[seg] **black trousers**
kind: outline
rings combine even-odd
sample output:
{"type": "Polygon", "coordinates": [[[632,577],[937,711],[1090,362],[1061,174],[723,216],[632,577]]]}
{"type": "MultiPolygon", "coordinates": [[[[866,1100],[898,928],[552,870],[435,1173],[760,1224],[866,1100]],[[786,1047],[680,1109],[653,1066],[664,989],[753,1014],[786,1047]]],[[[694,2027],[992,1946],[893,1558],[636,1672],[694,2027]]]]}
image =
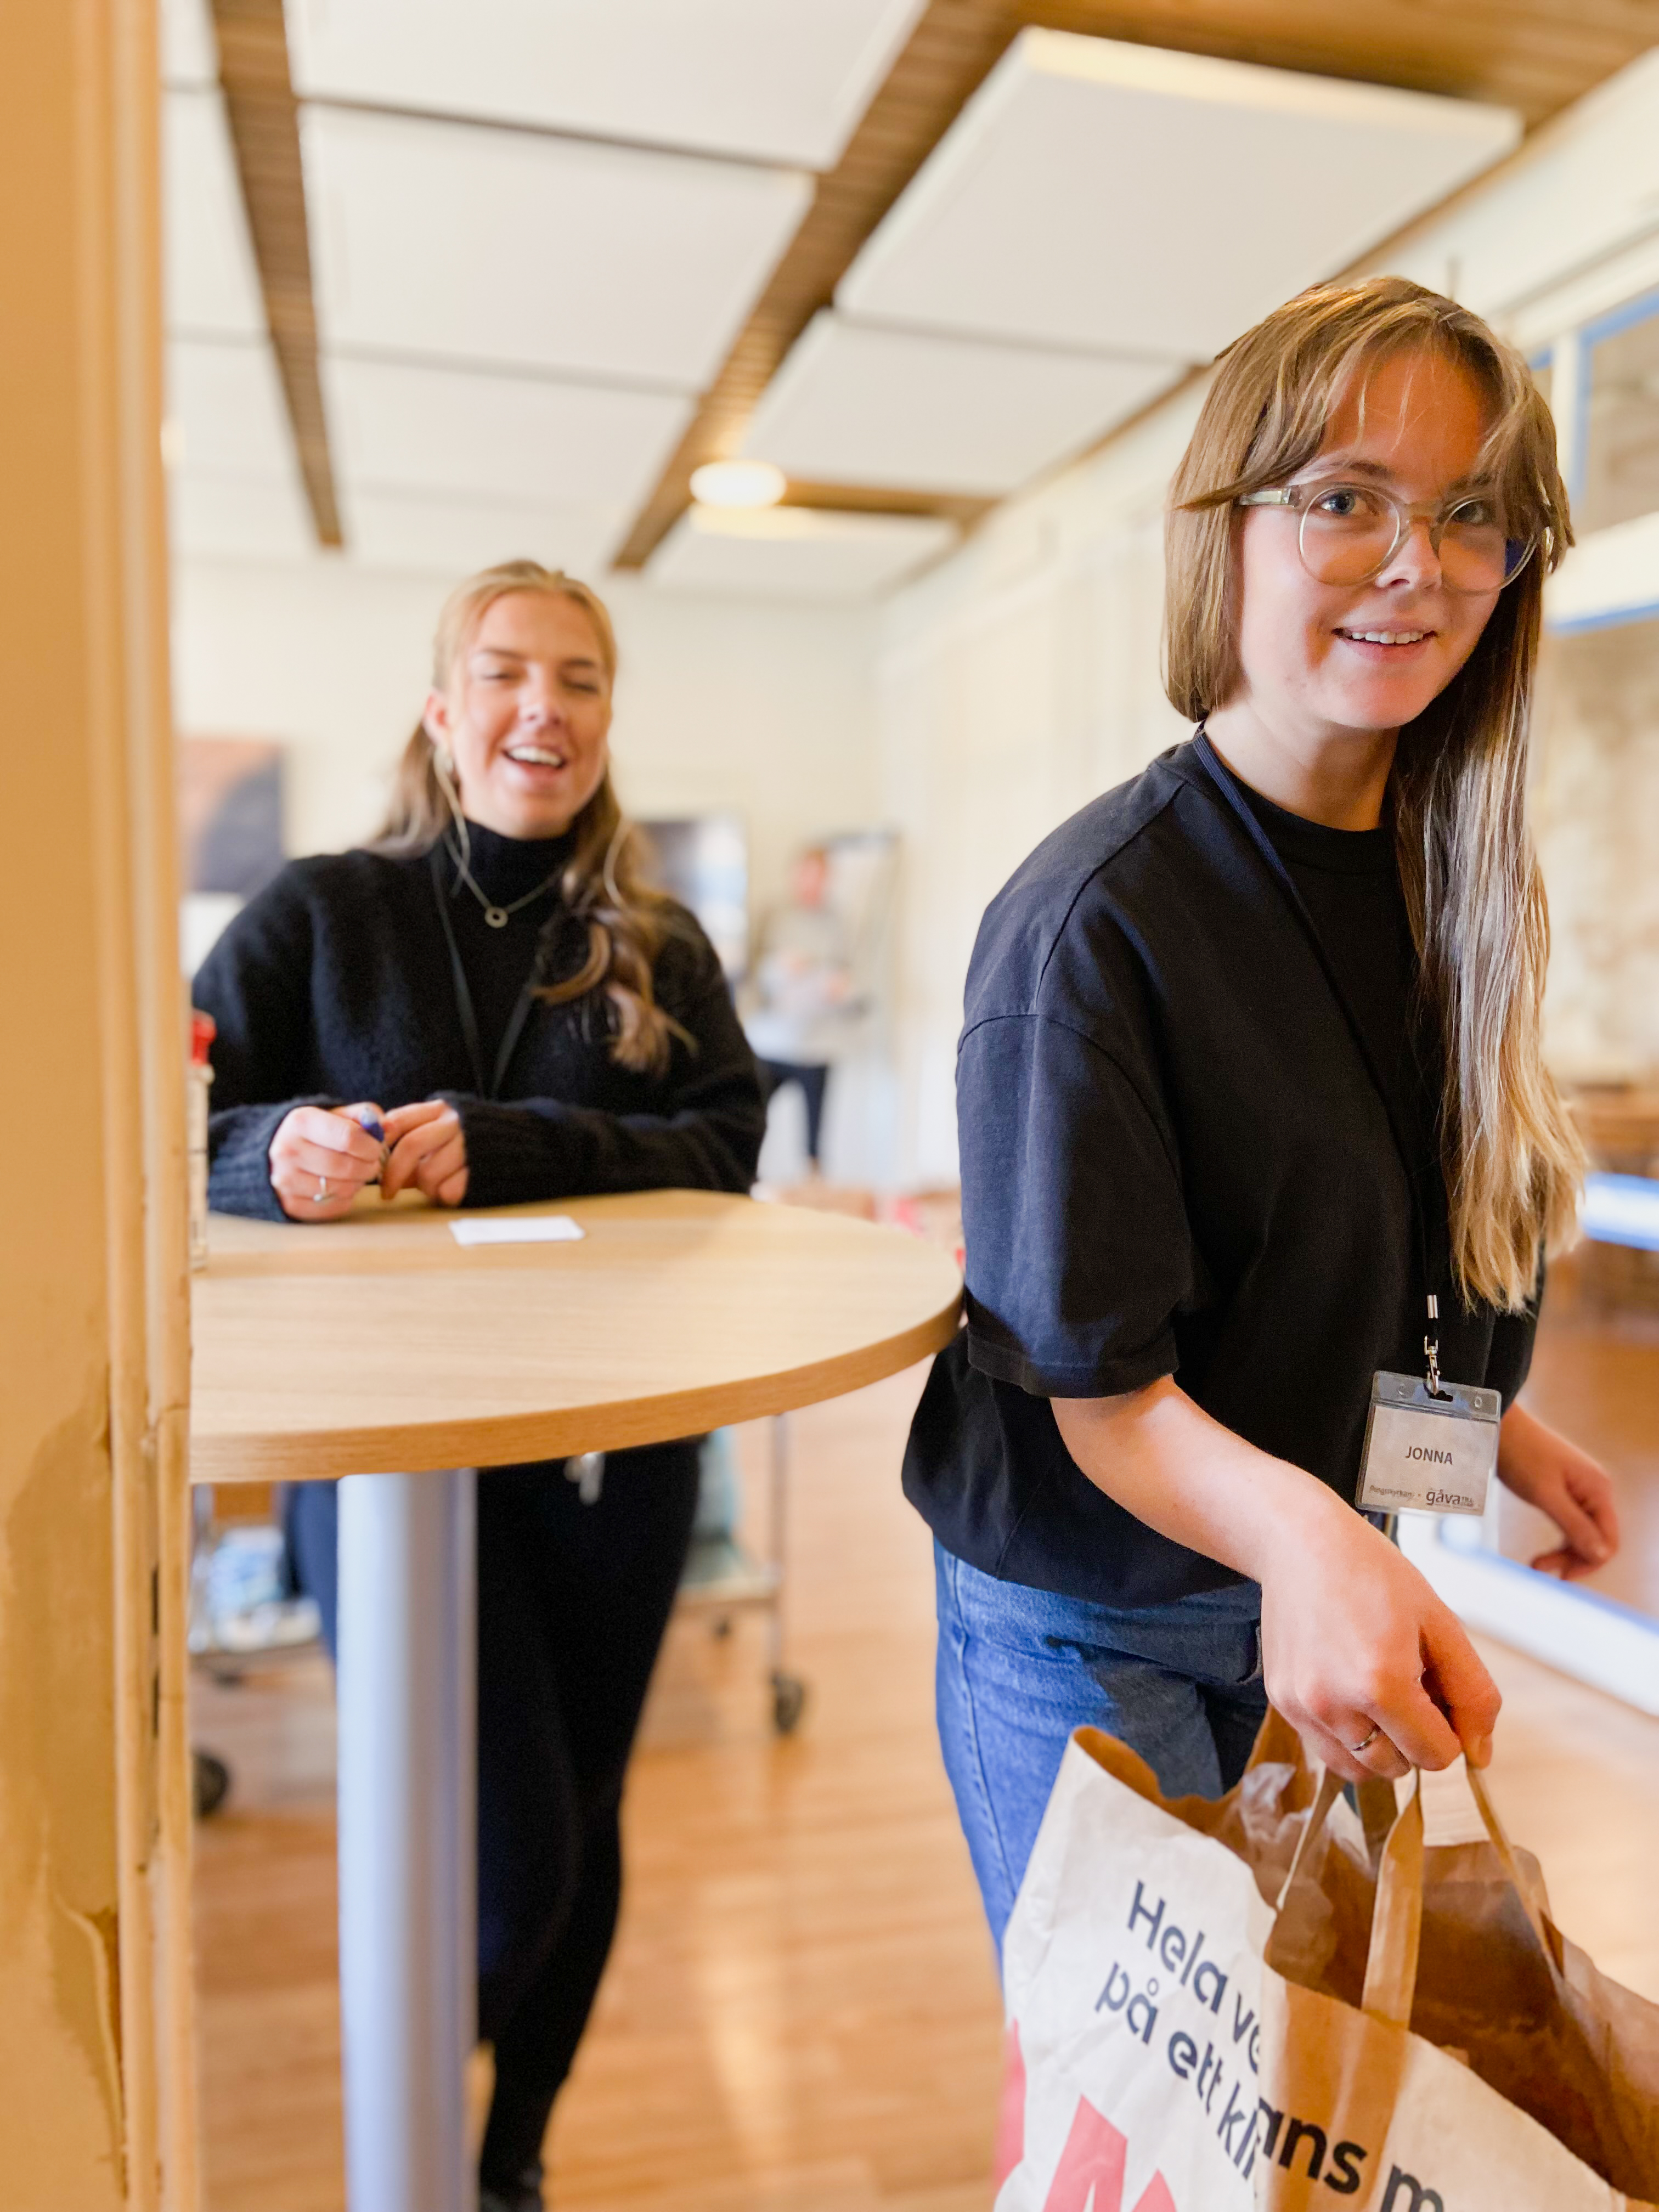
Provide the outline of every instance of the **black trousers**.
{"type": "MultiPolygon", "coordinates": [[[[481,2158],[482,2185],[509,2196],[535,2173],[550,2112],[586,2025],[614,1933],[622,1888],[619,1810],[625,1770],[646,1692],[684,1566],[698,1489],[696,1443],[676,1443],[608,1455],[598,1498],[586,1505],[561,1464],[483,1470],[478,1477],[478,2005],[480,2036],[495,2046],[495,2087],[481,2158]]],[[[332,1484],[301,1484],[290,1492],[285,1519],[297,1577],[321,1607],[331,1652],[334,1647],[337,1495],[332,1484]]]]}
{"type": "Polygon", "coordinates": [[[807,1152],[809,1159],[816,1165],[819,1163],[822,1124],[830,1067],[827,1064],[801,1064],[763,1060],[759,1063],[767,1082],[767,1100],[793,1081],[800,1086],[805,1107],[807,1152]]]}

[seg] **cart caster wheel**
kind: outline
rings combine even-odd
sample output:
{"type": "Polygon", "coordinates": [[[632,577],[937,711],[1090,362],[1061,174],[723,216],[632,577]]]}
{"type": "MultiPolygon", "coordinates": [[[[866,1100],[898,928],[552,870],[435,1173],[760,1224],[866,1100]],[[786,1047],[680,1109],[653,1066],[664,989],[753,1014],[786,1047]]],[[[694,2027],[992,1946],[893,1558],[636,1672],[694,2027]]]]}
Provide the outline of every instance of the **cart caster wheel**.
{"type": "Polygon", "coordinates": [[[194,1749],[192,1753],[192,1787],[194,1815],[199,1820],[206,1820],[220,1810],[228,1796],[231,1785],[231,1772],[226,1763],[211,1753],[194,1749]]]}
{"type": "Polygon", "coordinates": [[[784,1736],[792,1734],[799,1724],[806,1700],[806,1685],[799,1678],[780,1671],[772,1675],[774,1725],[775,1733],[784,1736]]]}

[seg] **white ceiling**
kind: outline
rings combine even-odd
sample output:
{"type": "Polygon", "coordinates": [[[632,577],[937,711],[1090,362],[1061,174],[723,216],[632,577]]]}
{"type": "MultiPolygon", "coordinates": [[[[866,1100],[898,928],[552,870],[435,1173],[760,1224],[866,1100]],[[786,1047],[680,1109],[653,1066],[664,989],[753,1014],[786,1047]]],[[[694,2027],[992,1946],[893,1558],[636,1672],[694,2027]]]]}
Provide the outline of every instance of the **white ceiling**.
{"type": "Polygon", "coordinates": [[[335,466],[347,489],[418,491],[529,505],[609,506],[622,515],[637,505],[650,489],[690,416],[691,401],[683,396],[332,356],[322,364],[335,466]]]}
{"type": "Polygon", "coordinates": [[[448,500],[428,495],[356,490],[345,500],[344,532],[355,557],[377,568],[429,574],[452,582],[459,575],[525,555],[582,577],[603,571],[620,527],[616,508],[540,507],[474,499],[448,500]]]}
{"type": "Polygon", "coordinates": [[[295,88],[306,97],[398,106],[817,168],[831,167],[926,0],[288,0],[287,17],[295,88]]]}
{"type": "Polygon", "coordinates": [[[162,106],[163,240],[165,315],[170,332],[252,337],[264,334],[265,319],[222,100],[216,90],[167,91],[162,106]]]}
{"type": "Polygon", "coordinates": [[[234,557],[301,562],[315,554],[316,545],[311,520],[297,481],[262,480],[195,472],[184,469],[168,472],[169,532],[175,550],[194,558],[234,557]]]}
{"type": "Polygon", "coordinates": [[[811,190],[804,173],[456,125],[313,108],[304,111],[302,139],[319,331],[330,347],[548,369],[696,391],[712,380],[752,301],[799,223],[811,190]]]}
{"type": "Polygon", "coordinates": [[[216,84],[218,74],[216,46],[207,0],[161,0],[158,23],[162,82],[168,86],[202,88],[216,84]]]}
{"type": "Polygon", "coordinates": [[[1339,269],[1517,143],[1521,121],[1508,110],[1031,28],[1021,34],[866,246],[836,293],[837,306],[859,319],[1107,352],[1205,361],[1285,297],[1339,269]]]}
{"type": "Polygon", "coordinates": [[[782,507],[746,512],[694,507],[676,525],[649,565],[651,580],[670,587],[775,598],[850,599],[870,597],[901,580],[926,561],[947,550],[957,535],[951,525],[934,518],[858,514],[782,507]]]}
{"type": "Polygon", "coordinates": [[[817,317],[763,398],[743,448],[799,479],[994,496],[1007,493],[1131,413],[1168,385],[1179,365],[1135,362],[1036,347],[992,344],[857,325],[827,310],[817,317]]]}
{"type": "MultiPolygon", "coordinates": [[[[592,573],[614,555],[811,203],[813,170],[832,164],[925,4],[906,0],[286,0],[301,131],[325,410],[349,558],[447,575],[521,550],[592,573]]],[[[1303,283],[1328,273],[1512,145],[1516,118],[1490,109],[1054,33],[1025,32],[965,110],[793,352],[754,418],[746,448],[804,479],[996,497],[1087,445],[1303,283]]],[[[216,73],[208,0],[162,0],[167,313],[176,542],[186,551],[308,558],[315,552],[271,355],[216,73]]],[[[688,516],[658,551],[652,578],[684,587],[833,598],[882,590],[952,542],[948,526],[923,519],[776,510],[759,516],[688,516]]]]}
{"type": "Polygon", "coordinates": [[[174,340],[168,344],[167,361],[167,412],[173,426],[174,458],[186,471],[231,477],[294,481],[296,467],[294,444],[272,349],[264,340],[212,342],[174,340]]]}

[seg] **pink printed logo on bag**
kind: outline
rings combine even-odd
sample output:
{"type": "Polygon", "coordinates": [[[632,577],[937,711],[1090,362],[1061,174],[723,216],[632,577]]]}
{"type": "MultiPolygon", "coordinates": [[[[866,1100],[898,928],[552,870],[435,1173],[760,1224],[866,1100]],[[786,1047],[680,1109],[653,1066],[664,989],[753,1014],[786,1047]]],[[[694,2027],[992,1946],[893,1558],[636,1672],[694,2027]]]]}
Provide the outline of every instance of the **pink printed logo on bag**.
{"type": "Polygon", "coordinates": [[[1006,2038],[1003,2080],[1000,2101],[994,2156],[994,2179],[998,2190],[1023,2160],[1026,2076],[1018,2023],[1011,2023],[1006,2038]]]}
{"type": "MultiPolygon", "coordinates": [[[[1127,2152],[1127,2138],[1085,2098],[1079,2098],[1066,2145],[1045,2201],[1044,2212],[1124,2212],[1122,2200],[1127,2152]]],[[[1026,2074],[1017,2021],[1007,2031],[995,2150],[995,2182],[999,2190],[1024,2160],[1026,2074]]],[[[1161,2172],[1155,2172],[1132,2212],[1178,2212],[1172,2196],[1161,2172]]]]}
{"type": "MultiPolygon", "coordinates": [[[[1126,2136],[1083,2098],[1079,2098],[1069,2136],[1043,2208],[1045,2212],[1121,2212],[1127,2147],[1126,2136]]],[[[1156,2172],[1133,2207],[1133,2212],[1176,2212],[1176,2203],[1161,2173],[1156,2172]]]]}

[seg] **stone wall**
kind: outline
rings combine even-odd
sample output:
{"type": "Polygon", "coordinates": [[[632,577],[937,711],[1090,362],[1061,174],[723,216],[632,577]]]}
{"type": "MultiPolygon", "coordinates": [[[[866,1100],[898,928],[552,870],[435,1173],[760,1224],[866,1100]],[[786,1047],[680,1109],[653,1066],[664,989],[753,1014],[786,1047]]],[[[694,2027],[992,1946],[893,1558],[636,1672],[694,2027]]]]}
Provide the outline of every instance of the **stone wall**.
{"type": "Polygon", "coordinates": [[[1577,1082],[1642,1081],[1659,1074],[1659,619],[1552,638],[1546,646],[1535,738],[1532,817],[1551,902],[1553,947],[1547,1002],[1547,1042],[1551,1062],[1561,1077],[1577,1082]]]}

